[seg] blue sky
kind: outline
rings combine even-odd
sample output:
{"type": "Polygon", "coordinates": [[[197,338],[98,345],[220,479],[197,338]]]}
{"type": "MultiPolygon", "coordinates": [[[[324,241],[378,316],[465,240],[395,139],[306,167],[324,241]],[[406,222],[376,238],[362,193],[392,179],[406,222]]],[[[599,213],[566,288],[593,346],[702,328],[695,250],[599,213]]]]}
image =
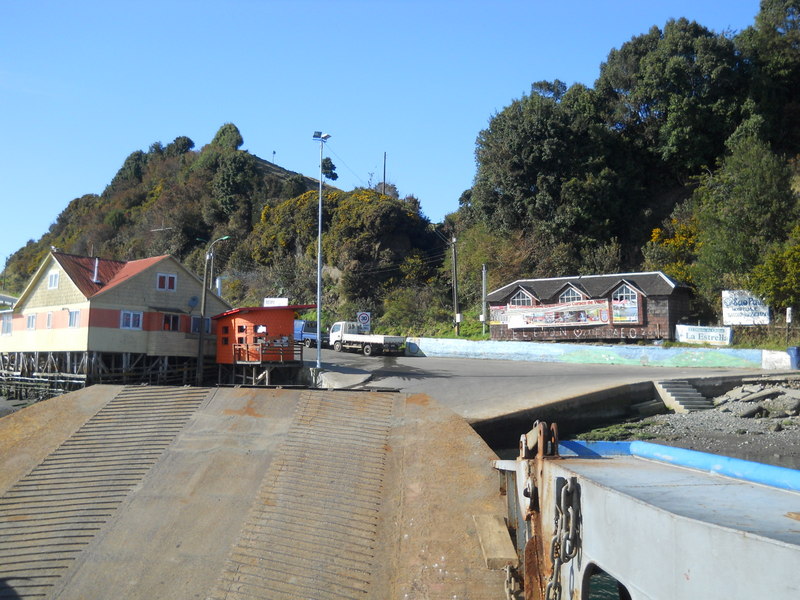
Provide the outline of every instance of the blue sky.
{"type": "Polygon", "coordinates": [[[82,1],[0,0],[0,261],[45,232],[72,199],[88,193],[101,193],[130,153],[185,134],[202,148],[225,122],[239,127],[247,150],[282,167],[314,177],[318,174],[319,146],[310,138],[316,129],[332,134],[326,152],[336,165],[342,190],[382,181],[385,152],[387,181],[396,185],[402,197],[411,193],[420,199],[424,213],[435,223],[458,208],[458,197],[473,181],[475,139],[494,114],[530,90],[531,82],[555,79],[592,86],[609,51],[670,18],[687,17],[715,31],[742,30],[753,23],[759,0],[394,0],[82,1]]]}

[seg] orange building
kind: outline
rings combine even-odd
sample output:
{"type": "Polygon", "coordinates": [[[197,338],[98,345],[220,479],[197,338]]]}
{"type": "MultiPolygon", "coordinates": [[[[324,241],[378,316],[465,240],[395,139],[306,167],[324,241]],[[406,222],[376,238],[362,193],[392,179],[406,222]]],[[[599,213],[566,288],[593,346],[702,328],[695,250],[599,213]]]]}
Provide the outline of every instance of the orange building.
{"type": "MultiPolygon", "coordinates": [[[[211,318],[216,322],[217,342],[216,360],[219,366],[230,365],[231,383],[239,381],[257,383],[269,383],[269,372],[276,367],[300,367],[303,363],[303,346],[294,344],[294,322],[297,312],[312,308],[316,305],[293,305],[287,306],[251,307],[236,308],[217,315],[211,318]]],[[[220,367],[220,382],[226,379],[220,367]]]]}

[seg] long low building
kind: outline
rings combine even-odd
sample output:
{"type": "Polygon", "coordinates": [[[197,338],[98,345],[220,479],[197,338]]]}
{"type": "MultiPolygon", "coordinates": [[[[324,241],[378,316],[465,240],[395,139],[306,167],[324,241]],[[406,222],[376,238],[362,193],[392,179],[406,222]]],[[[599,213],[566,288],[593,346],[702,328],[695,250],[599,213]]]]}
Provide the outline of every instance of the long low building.
{"type": "Polygon", "coordinates": [[[661,272],[631,273],[517,280],[489,293],[491,338],[497,340],[628,341],[642,339],[674,339],[675,325],[689,317],[690,288],[676,282],[661,272]]]}

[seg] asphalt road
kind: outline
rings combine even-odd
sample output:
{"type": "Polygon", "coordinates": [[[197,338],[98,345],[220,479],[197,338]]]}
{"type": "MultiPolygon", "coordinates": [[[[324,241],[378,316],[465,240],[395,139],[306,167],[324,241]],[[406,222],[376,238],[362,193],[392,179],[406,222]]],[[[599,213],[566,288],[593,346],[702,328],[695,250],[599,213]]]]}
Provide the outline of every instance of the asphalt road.
{"type": "Polygon", "coordinates": [[[407,393],[425,393],[471,422],[520,411],[577,395],[626,384],[652,380],[730,375],[763,374],[767,371],[720,368],[672,368],[645,366],[554,363],[482,359],[388,356],[367,357],[354,353],[322,350],[322,368],[343,373],[370,374],[369,387],[396,388],[407,393]]]}

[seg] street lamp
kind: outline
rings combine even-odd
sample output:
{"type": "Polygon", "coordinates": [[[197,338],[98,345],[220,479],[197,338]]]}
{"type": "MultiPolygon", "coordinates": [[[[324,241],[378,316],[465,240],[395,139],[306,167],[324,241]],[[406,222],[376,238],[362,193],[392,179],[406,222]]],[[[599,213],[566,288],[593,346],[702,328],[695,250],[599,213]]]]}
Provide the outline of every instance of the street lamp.
{"type": "Polygon", "coordinates": [[[205,325],[205,316],[206,300],[208,288],[207,283],[209,257],[213,257],[213,246],[218,242],[229,239],[230,235],[226,235],[215,240],[208,246],[205,257],[204,266],[203,283],[201,297],[199,326],[196,383],[198,387],[202,385],[204,360],[204,351],[203,344],[205,325]]]}
{"type": "Polygon", "coordinates": [[[320,143],[320,167],[319,188],[318,211],[318,229],[317,252],[317,307],[316,311],[317,317],[317,349],[316,366],[318,373],[321,368],[321,345],[322,347],[321,320],[322,286],[322,246],[321,242],[322,232],[322,220],[323,216],[322,211],[323,177],[322,167],[323,157],[323,148],[326,141],[331,137],[330,134],[315,131],[312,138],[320,143]]]}

